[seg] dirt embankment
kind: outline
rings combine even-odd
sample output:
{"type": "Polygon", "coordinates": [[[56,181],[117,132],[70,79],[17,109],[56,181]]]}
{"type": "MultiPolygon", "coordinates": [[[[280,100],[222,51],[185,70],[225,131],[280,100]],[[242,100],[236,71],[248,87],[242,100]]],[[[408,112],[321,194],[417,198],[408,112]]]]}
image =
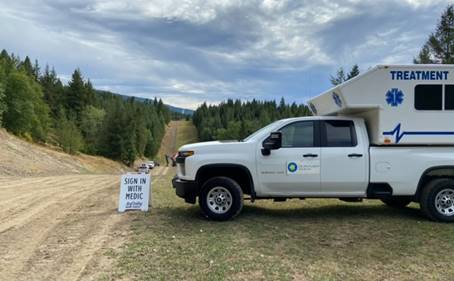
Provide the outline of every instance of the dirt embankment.
{"type": "Polygon", "coordinates": [[[75,155],[70,155],[45,146],[30,143],[6,132],[4,129],[0,129],[0,176],[12,176],[51,175],[79,174],[94,173],[120,173],[126,171],[127,167],[117,162],[101,157],[90,156],[85,154],[75,155]]]}

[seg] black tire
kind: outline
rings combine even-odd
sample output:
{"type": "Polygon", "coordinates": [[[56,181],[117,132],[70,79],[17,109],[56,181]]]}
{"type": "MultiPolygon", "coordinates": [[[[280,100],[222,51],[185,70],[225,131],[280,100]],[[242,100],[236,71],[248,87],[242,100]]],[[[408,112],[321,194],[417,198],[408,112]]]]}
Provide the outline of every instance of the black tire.
{"type": "Polygon", "coordinates": [[[383,203],[390,207],[394,208],[398,208],[398,209],[407,207],[412,201],[412,199],[411,198],[403,197],[389,197],[391,198],[381,199],[381,200],[383,203]]]}
{"type": "Polygon", "coordinates": [[[454,180],[446,178],[436,179],[431,181],[426,185],[422,191],[420,199],[420,206],[422,211],[425,216],[434,221],[445,222],[454,222],[454,200],[449,200],[446,202],[448,207],[444,208],[451,214],[444,214],[437,209],[444,207],[437,202],[437,196],[442,195],[443,191],[447,190],[451,192],[451,196],[454,196],[454,180]],[[451,205],[451,207],[448,206],[451,205]]]}
{"type": "Polygon", "coordinates": [[[225,177],[217,177],[209,179],[203,186],[199,198],[199,204],[202,211],[205,216],[210,219],[220,221],[225,221],[236,217],[241,211],[243,207],[243,193],[239,184],[231,178],[225,177]]]}

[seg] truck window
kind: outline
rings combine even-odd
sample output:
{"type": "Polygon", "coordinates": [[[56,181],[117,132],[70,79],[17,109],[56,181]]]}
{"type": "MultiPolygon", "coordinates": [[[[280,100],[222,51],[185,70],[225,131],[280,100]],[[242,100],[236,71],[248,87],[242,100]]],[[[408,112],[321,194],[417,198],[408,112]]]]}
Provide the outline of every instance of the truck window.
{"type": "Polygon", "coordinates": [[[442,110],[442,85],[415,85],[415,109],[420,110],[442,110]]]}
{"type": "Polygon", "coordinates": [[[454,85],[445,85],[445,110],[454,110],[454,85]]]}
{"type": "Polygon", "coordinates": [[[282,148],[288,147],[286,148],[295,147],[314,147],[314,121],[302,121],[300,122],[296,122],[285,126],[279,130],[282,134],[282,148]]]}
{"type": "Polygon", "coordinates": [[[353,147],[357,145],[357,141],[355,129],[353,121],[347,120],[328,120],[323,122],[322,131],[322,146],[329,147],[353,147]]]}

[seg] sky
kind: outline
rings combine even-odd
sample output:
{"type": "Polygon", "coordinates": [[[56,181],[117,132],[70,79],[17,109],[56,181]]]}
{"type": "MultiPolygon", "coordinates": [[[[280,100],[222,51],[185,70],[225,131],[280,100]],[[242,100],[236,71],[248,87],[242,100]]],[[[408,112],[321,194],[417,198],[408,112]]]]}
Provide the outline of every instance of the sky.
{"type": "Polygon", "coordinates": [[[45,65],[54,66],[62,81],[68,81],[75,68],[80,68],[85,77],[90,79],[96,88],[122,94],[147,98],[161,97],[166,104],[194,109],[203,102],[214,104],[230,98],[269,100],[284,98],[289,102],[304,103],[307,99],[331,88],[329,77],[340,67],[350,68],[357,63],[362,71],[379,64],[410,64],[436,25],[442,12],[453,1],[445,0],[331,0],[241,0],[148,0],[123,1],[109,0],[0,0],[0,47],[23,58],[27,55],[45,65]]]}

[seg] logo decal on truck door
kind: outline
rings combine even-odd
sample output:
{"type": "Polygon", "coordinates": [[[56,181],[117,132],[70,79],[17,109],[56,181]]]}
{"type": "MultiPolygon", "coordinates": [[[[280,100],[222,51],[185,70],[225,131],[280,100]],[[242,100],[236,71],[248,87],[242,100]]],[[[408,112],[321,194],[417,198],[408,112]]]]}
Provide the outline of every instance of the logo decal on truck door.
{"type": "Polygon", "coordinates": [[[396,88],[391,88],[393,89],[388,90],[385,96],[386,96],[386,100],[387,104],[393,107],[397,107],[399,105],[403,103],[404,99],[404,95],[402,91],[400,89],[396,88]]]}
{"type": "Polygon", "coordinates": [[[298,165],[294,162],[290,162],[289,164],[288,162],[287,168],[290,173],[295,173],[298,169],[298,165]]]}
{"type": "Polygon", "coordinates": [[[304,161],[291,161],[287,162],[287,175],[295,175],[314,174],[319,174],[320,172],[320,160],[318,159],[308,159],[303,162],[304,161]]]}

